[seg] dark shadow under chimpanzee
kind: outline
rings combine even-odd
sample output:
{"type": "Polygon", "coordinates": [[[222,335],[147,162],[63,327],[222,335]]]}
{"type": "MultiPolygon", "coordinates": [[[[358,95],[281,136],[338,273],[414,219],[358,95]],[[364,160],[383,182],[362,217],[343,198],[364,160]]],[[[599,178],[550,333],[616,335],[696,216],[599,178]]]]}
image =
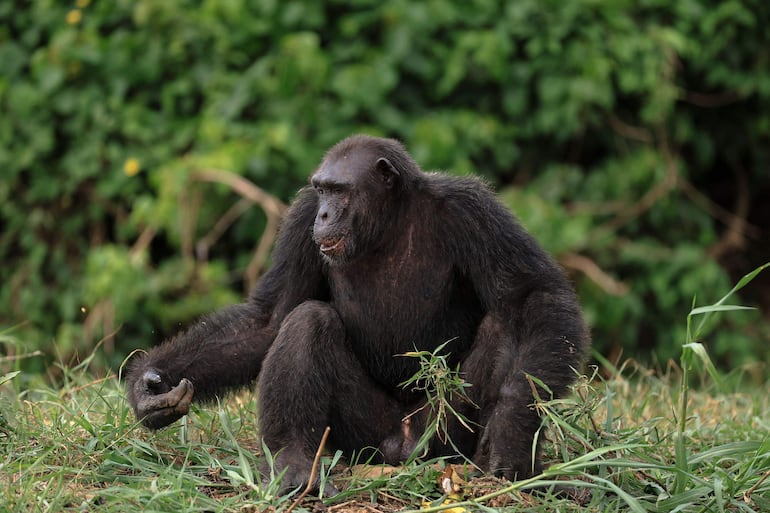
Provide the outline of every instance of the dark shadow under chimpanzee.
{"type": "MultiPolygon", "coordinates": [[[[286,488],[307,484],[315,451],[326,426],[332,427],[328,447],[350,453],[367,447],[378,448],[379,460],[394,464],[409,456],[427,419],[401,420],[425,404],[425,395],[399,386],[418,371],[417,359],[397,356],[416,349],[432,351],[443,343],[452,369],[458,365],[474,405],[458,405],[463,414],[478,426],[472,433],[455,421],[448,433],[458,449],[480,468],[511,479],[527,477],[540,469],[539,454],[533,452],[533,437],[540,424],[527,374],[540,379],[556,396],[564,394],[586,355],[589,339],[575,294],[562,271],[480,180],[423,172],[398,141],[354,135],[331,148],[310,180],[310,185],[300,190],[281,227],[270,270],[261,279],[247,301],[206,317],[183,333],[133,360],[126,378],[129,401],[146,427],[159,429],[186,414],[192,400],[208,401],[227,391],[258,381],[259,429],[280,470],[286,469],[283,484],[286,488]]],[[[452,448],[434,439],[431,455],[452,454],[452,448]]]]}

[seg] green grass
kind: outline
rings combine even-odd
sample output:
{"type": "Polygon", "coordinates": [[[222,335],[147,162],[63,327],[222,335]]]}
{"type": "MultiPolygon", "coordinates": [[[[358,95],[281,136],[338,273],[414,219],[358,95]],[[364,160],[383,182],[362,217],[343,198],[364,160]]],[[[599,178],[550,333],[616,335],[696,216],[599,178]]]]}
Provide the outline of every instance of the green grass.
{"type": "MultiPolygon", "coordinates": [[[[331,455],[323,459],[322,478],[332,480],[343,492],[331,502],[306,497],[293,511],[327,510],[331,512],[416,510],[429,511],[452,507],[459,511],[596,512],[770,512],[770,383],[742,385],[739,374],[723,377],[713,368],[700,341],[710,315],[735,308],[726,305],[727,296],[712,306],[694,308],[687,319],[688,331],[680,361],[654,373],[627,361],[619,370],[597,356],[604,367],[579,380],[569,398],[537,403],[545,420],[543,431],[546,471],[533,479],[511,483],[489,477],[464,475],[455,504],[446,504],[438,483],[445,466],[441,461],[419,461],[397,468],[348,467],[331,455]],[[581,501],[532,488],[555,483],[575,490],[581,501]]],[[[53,389],[38,378],[16,373],[16,358],[0,358],[0,512],[96,511],[101,512],[275,511],[288,509],[294,500],[276,494],[276,479],[265,481],[256,471],[269,455],[262,449],[257,432],[254,393],[245,392],[211,408],[195,408],[184,420],[161,432],[149,432],[137,426],[116,376],[96,379],[88,372],[89,359],[74,369],[62,368],[63,384],[53,389]]],[[[0,344],[12,345],[14,340],[0,333],[0,344]]]]}
{"type": "MultiPolygon", "coordinates": [[[[544,431],[547,472],[532,482],[507,483],[488,478],[472,478],[462,489],[475,503],[466,507],[476,511],[488,505],[512,511],[770,511],[770,403],[766,386],[731,392],[689,390],[684,439],[688,465],[681,467],[679,452],[680,373],[672,371],[664,378],[629,364],[622,372],[606,378],[582,379],[568,399],[541,404],[550,426],[544,431]],[[584,507],[566,498],[526,493],[527,486],[557,479],[590,488],[593,495],[584,507]]],[[[3,385],[2,422],[0,432],[0,511],[259,511],[287,507],[292,501],[262,487],[256,470],[264,456],[258,440],[253,393],[232,397],[218,407],[196,409],[185,421],[156,434],[137,427],[116,379],[93,380],[85,369],[66,372],[66,384],[58,389],[42,386],[24,391],[14,390],[15,379],[3,385]]],[[[441,464],[425,462],[387,471],[384,477],[351,477],[351,471],[339,465],[330,474],[338,485],[349,488],[330,507],[335,511],[350,511],[366,504],[370,510],[416,509],[442,497],[437,482],[441,464]]],[[[312,511],[318,501],[307,499],[299,508],[312,511]]]]}

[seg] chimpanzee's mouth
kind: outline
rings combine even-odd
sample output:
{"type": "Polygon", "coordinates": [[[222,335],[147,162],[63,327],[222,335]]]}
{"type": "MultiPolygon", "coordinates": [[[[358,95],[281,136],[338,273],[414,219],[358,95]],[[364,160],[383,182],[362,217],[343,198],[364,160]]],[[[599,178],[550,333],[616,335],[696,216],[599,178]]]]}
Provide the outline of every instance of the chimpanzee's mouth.
{"type": "Polygon", "coordinates": [[[328,239],[323,241],[320,241],[319,246],[320,251],[324,254],[334,254],[339,252],[342,248],[344,242],[344,238],[336,238],[332,239],[328,239]]]}

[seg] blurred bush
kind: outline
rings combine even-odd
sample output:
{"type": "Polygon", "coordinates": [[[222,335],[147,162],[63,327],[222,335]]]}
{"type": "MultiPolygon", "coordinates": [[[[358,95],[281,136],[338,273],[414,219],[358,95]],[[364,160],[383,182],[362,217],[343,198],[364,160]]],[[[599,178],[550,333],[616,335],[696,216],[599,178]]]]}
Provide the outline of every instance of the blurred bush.
{"type": "MultiPolygon", "coordinates": [[[[377,1],[117,0],[109,2],[35,0],[0,3],[0,258],[0,324],[26,343],[5,351],[41,350],[67,363],[103,340],[107,364],[115,366],[132,348],[153,345],[198,315],[242,298],[255,249],[269,218],[226,186],[198,179],[196,172],[226,170],[242,176],[283,201],[289,201],[331,144],[356,131],[399,137],[424,167],[481,174],[494,184],[524,223],[564,264],[577,284],[593,329],[597,349],[611,356],[655,356],[662,362],[677,354],[684,337],[684,319],[695,295],[705,303],[722,296],[736,276],[769,259],[770,193],[770,8],[763,0],[609,1],[477,0],[377,1]]],[[[717,330],[707,343],[723,366],[769,359],[768,328],[757,313],[731,317],[731,329],[717,330]]],[[[749,300],[768,301],[767,279],[758,282],[749,300]]]]}

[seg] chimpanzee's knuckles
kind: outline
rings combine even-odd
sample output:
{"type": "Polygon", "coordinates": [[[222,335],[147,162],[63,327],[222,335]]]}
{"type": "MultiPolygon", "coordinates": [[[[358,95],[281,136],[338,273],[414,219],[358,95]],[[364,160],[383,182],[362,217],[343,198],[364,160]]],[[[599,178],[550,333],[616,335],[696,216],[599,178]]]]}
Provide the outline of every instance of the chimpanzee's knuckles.
{"type": "Polygon", "coordinates": [[[159,372],[154,369],[147,369],[142,375],[140,379],[141,384],[146,391],[155,394],[160,394],[165,393],[171,390],[171,385],[163,380],[159,372]]]}

